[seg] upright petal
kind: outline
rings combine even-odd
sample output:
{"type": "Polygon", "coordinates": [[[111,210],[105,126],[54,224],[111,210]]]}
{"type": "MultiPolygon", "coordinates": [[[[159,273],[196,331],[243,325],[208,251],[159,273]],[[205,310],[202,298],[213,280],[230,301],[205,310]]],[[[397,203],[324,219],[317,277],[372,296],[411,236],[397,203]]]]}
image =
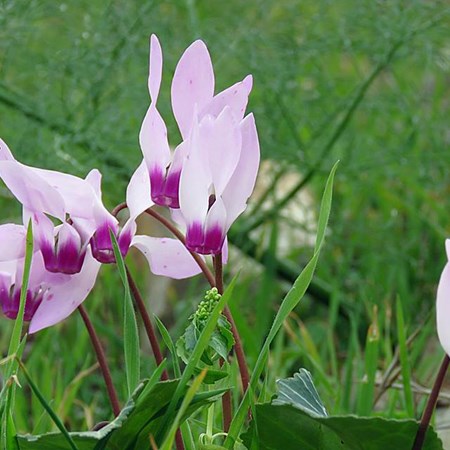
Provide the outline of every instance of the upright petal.
{"type": "Polygon", "coordinates": [[[96,261],[88,250],[83,267],[81,272],[75,275],[66,275],[61,283],[50,285],[44,296],[31,321],[29,331],[30,333],[34,333],[57,323],[63,320],[71,314],[86,298],[93,287],[101,264],[96,261]]]}
{"type": "Polygon", "coordinates": [[[212,100],[200,113],[200,117],[209,114],[217,117],[226,106],[230,107],[237,122],[240,122],[244,116],[246,107],[248,102],[248,97],[251,91],[253,82],[252,76],[248,75],[244,80],[233,85],[216,95],[212,100]]]}
{"type": "Polygon", "coordinates": [[[172,82],[171,93],[172,107],[174,115],[183,138],[187,140],[192,123],[195,104],[200,112],[212,99],[214,91],[214,75],[213,68],[210,56],[206,46],[201,40],[197,40],[186,49],[181,58],[176,68],[172,82]]]}
{"type": "Polygon", "coordinates": [[[189,252],[181,242],[175,239],[165,238],[157,238],[146,236],[135,236],[132,241],[132,245],[139,249],[144,255],[148,261],[151,272],[155,274],[177,279],[187,278],[198,274],[202,271],[189,252]]]}
{"type": "Polygon", "coordinates": [[[130,218],[136,218],[145,211],[145,210],[153,205],[150,195],[150,184],[149,175],[145,160],[143,160],[133,174],[127,187],[126,196],[126,200],[130,216],[130,218]]]}
{"type": "Polygon", "coordinates": [[[162,75],[162,69],[163,61],[162,50],[158,38],[153,34],[150,39],[149,69],[148,86],[151,99],[156,104],[159,93],[161,83],[162,75]]]}
{"type": "Polygon", "coordinates": [[[167,137],[167,129],[165,124],[154,103],[152,103],[147,112],[142,124],[139,136],[140,145],[150,173],[155,167],[162,171],[165,175],[165,170],[171,159],[170,149],[167,137]]]}
{"type": "Polygon", "coordinates": [[[254,117],[250,114],[241,122],[240,126],[242,133],[242,148],[239,161],[233,174],[222,196],[227,212],[227,230],[236,218],[245,210],[248,199],[253,191],[255,185],[260,159],[260,151],[258,137],[254,117]]]}
{"type": "Polygon", "coordinates": [[[214,192],[216,196],[221,196],[232,175],[235,170],[239,160],[241,151],[241,131],[238,124],[233,117],[231,109],[227,106],[216,119],[210,120],[211,116],[207,117],[201,121],[199,133],[199,146],[202,150],[203,157],[207,159],[214,187],[214,192]]]}

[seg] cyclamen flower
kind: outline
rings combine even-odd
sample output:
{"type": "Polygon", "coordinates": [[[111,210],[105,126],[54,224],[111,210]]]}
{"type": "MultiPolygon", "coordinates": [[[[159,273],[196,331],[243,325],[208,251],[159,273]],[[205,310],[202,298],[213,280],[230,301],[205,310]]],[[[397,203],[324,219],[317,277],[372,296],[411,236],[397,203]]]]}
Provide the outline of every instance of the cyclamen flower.
{"type": "MultiPolygon", "coordinates": [[[[40,250],[33,253],[32,258],[29,283],[26,295],[26,299],[24,321],[30,321],[29,333],[33,333],[59,322],[71,314],[85,299],[93,287],[101,264],[93,258],[90,250],[88,247],[82,268],[79,273],[72,275],[60,273],[52,273],[46,270],[43,256],[40,250]]],[[[0,306],[3,312],[8,318],[13,319],[17,317],[21,292],[21,286],[23,274],[26,232],[25,227],[18,225],[6,224],[0,226],[0,242],[2,250],[0,264],[0,306]]]]}
{"type": "Polygon", "coordinates": [[[258,137],[254,117],[250,114],[238,123],[232,110],[227,105],[217,118],[211,115],[206,115],[200,121],[195,121],[189,143],[189,153],[183,168],[180,185],[180,208],[186,223],[186,245],[192,251],[203,254],[217,254],[221,252],[227,232],[234,221],[244,211],[255,184],[260,158],[258,137]]]}
{"type": "Polygon", "coordinates": [[[131,241],[132,231],[128,228],[120,235],[118,222],[106,209],[102,204],[100,191],[101,175],[96,169],[92,170],[85,179],[63,173],[26,166],[15,159],[5,142],[0,139],[0,177],[24,207],[24,223],[31,219],[34,226],[36,244],[42,252],[47,270],[51,272],[71,274],[78,273],[81,269],[87,247],[91,243],[93,256],[102,263],[115,262],[109,234],[111,229],[117,236],[122,255],[126,255],[131,241]],[[58,220],[61,224],[55,227],[52,221],[47,215],[58,220]]]}
{"type": "Polygon", "coordinates": [[[187,154],[189,137],[194,120],[194,110],[196,119],[200,119],[208,115],[216,118],[226,106],[230,108],[237,122],[243,118],[252,86],[252,77],[248,76],[242,81],[234,85],[214,96],[214,89],[215,79],[211,59],[205,44],[199,40],[195,41],[183,54],[176,68],[171,89],[172,109],[183,139],[182,143],[175,149],[172,156],[167,137],[167,129],[163,120],[156,107],[161,83],[163,58],[160,44],[156,36],[152,34],[150,44],[150,66],[148,82],[151,103],[141,127],[139,138],[150,180],[150,191],[152,201],[156,204],[173,208],[179,208],[179,184],[184,160],[187,154]]]}
{"type": "Polygon", "coordinates": [[[438,287],[437,294],[436,311],[438,336],[441,344],[446,353],[450,356],[450,276],[450,239],[447,239],[445,243],[447,258],[447,262],[441,275],[438,287]]]}

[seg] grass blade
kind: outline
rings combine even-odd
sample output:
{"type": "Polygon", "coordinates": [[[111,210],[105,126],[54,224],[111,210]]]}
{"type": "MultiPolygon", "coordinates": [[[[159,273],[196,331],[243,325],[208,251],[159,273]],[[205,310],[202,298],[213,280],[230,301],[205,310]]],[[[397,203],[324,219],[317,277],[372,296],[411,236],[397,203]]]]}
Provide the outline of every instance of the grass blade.
{"type": "Polygon", "coordinates": [[[52,419],[55,424],[67,441],[67,442],[72,450],[78,450],[78,448],[62,422],[45,399],[31,378],[27,370],[21,361],[17,357],[16,360],[20,366],[25,377],[30,386],[31,389],[36,396],[43,407],[47,412],[52,419]]]}
{"type": "Polygon", "coordinates": [[[293,286],[284,299],[278,311],[258,358],[251,377],[250,384],[251,389],[247,390],[235,414],[227,437],[224,444],[227,449],[232,449],[235,443],[245,419],[250,402],[250,392],[255,390],[260,376],[264,369],[264,365],[267,358],[271,343],[282,326],[284,321],[299,302],[305,293],[312,279],[324,240],[327,225],[331,209],[333,183],[338,161],[333,167],[328,178],[322,200],[318,224],[318,229],[314,253],[312,258],[300,274],[295,282],[293,286]]]}
{"type": "Polygon", "coordinates": [[[139,338],[137,322],[129,287],[124,261],[114,234],[110,229],[110,235],[118,270],[124,286],[125,294],[123,309],[124,317],[124,350],[126,375],[128,394],[129,399],[140,380],[139,338]]]}
{"type": "Polygon", "coordinates": [[[204,369],[195,379],[191,386],[189,388],[184,398],[176,416],[173,422],[169,431],[166,439],[160,448],[160,450],[171,450],[177,429],[178,429],[180,420],[187,409],[193,398],[197,392],[207,372],[207,369],[204,369]]]}
{"type": "Polygon", "coordinates": [[[402,304],[400,298],[397,296],[396,307],[397,328],[399,347],[399,353],[403,385],[403,389],[406,409],[410,418],[414,418],[415,416],[413,395],[411,385],[411,368],[408,356],[407,339],[402,304]]]}

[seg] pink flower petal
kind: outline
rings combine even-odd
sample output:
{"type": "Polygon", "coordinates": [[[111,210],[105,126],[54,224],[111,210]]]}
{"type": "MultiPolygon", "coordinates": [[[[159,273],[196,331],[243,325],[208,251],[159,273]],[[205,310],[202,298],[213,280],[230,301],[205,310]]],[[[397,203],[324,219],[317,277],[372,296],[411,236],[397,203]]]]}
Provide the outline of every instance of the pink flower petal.
{"type": "Polygon", "coordinates": [[[0,161],[5,160],[10,160],[14,161],[15,159],[6,143],[1,139],[0,140],[0,161]]]}
{"type": "Polygon", "coordinates": [[[175,239],[163,238],[157,238],[146,236],[135,236],[132,241],[132,245],[139,249],[144,255],[148,261],[151,272],[157,275],[165,276],[176,279],[181,279],[190,277],[196,275],[201,272],[199,267],[191,255],[181,242],[175,239]]]}
{"type": "Polygon", "coordinates": [[[23,165],[15,161],[0,161],[0,177],[13,194],[25,208],[35,211],[43,211],[64,221],[66,211],[64,201],[60,193],[55,190],[51,184],[37,174],[36,170],[23,165]]]}
{"type": "Polygon", "coordinates": [[[53,325],[63,320],[71,314],[86,298],[93,287],[101,264],[96,261],[88,249],[81,273],[74,275],[66,275],[61,283],[56,285],[50,285],[49,289],[34,315],[30,324],[29,332],[33,333],[53,325]]]}
{"type": "Polygon", "coordinates": [[[151,99],[156,104],[159,93],[161,83],[162,75],[162,69],[163,61],[162,50],[158,38],[153,34],[150,40],[150,53],[148,86],[151,99]]]}
{"type": "Polygon", "coordinates": [[[170,147],[167,138],[167,129],[165,124],[154,103],[152,103],[147,112],[142,124],[139,136],[140,145],[149,170],[151,170],[155,166],[159,168],[165,173],[165,170],[171,159],[170,147]]]}
{"type": "Polygon", "coordinates": [[[180,59],[175,71],[172,83],[171,91],[172,109],[182,136],[185,140],[189,137],[189,133],[193,120],[194,109],[197,105],[199,112],[212,100],[214,91],[214,75],[213,68],[210,56],[206,46],[201,40],[197,40],[187,48],[180,59]]]}
{"type": "Polygon", "coordinates": [[[223,193],[222,198],[224,202],[227,213],[227,230],[234,221],[245,209],[247,205],[247,201],[253,191],[256,180],[260,159],[260,152],[257,132],[253,114],[249,114],[240,124],[242,135],[242,148],[239,161],[236,167],[236,169],[223,193]]]}
{"type": "Polygon", "coordinates": [[[150,183],[148,170],[144,159],[133,174],[128,185],[126,193],[126,200],[129,212],[131,218],[135,219],[147,209],[153,205],[150,194],[150,183]]]}
{"type": "Polygon", "coordinates": [[[0,225],[0,261],[9,261],[24,257],[25,253],[26,230],[25,226],[13,224],[0,225]]]}
{"type": "Polygon", "coordinates": [[[248,102],[248,97],[251,91],[253,82],[251,74],[249,75],[243,80],[233,85],[215,96],[212,100],[200,113],[200,118],[206,114],[209,114],[217,117],[226,106],[230,107],[237,122],[240,122],[244,116],[246,107],[248,102]]]}
{"type": "MultiPolygon", "coordinates": [[[[438,335],[441,345],[447,354],[450,355],[450,262],[447,262],[440,277],[437,293],[436,311],[437,323],[437,329],[438,335]]],[[[447,238],[446,243],[447,256],[450,254],[450,240],[447,238]]]]}

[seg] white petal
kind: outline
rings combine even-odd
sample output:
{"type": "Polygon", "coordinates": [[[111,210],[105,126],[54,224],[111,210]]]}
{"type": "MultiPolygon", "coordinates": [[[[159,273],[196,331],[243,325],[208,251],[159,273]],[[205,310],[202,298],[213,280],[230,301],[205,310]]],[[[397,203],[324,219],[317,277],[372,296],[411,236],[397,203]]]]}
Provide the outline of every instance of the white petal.
{"type": "Polygon", "coordinates": [[[147,209],[153,205],[150,193],[150,183],[148,170],[144,159],[133,174],[128,185],[126,193],[126,200],[129,211],[130,217],[131,218],[135,219],[147,209]]]}
{"type": "Polygon", "coordinates": [[[149,70],[148,86],[150,95],[153,102],[156,104],[159,93],[161,83],[162,75],[162,69],[163,61],[162,50],[158,38],[153,34],[150,39],[149,70]]]}
{"type": "Polygon", "coordinates": [[[94,286],[97,275],[101,265],[93,257],[88,249],[81,273],[74,275],[65,275],[64,282],[50,286],[49,290],[33,317],[30,324],[29,332],[34,333],[57,323],[63,320],[71,314],[86,298],[94,286]]]}
{"type": "Polygon", "coordinates": [[[172,83],[171,91],[172,109],[182,135],[184,139],[188,138],[190,129],[192,125],[194,110],[197,105],[199,112],[212,100],[214,91],[214,74],[211,59],[206,46],[201,40],[197,40],[188,47],[180,59],[175,71],[172,83]]]}
{"type": "Polygon", "coordinates": [[[146,236],[135,236],[132,241],[132,245],[139,249],[143,253],[147,260],[151,271],[156,275],[166,276],[171,278],[180,279],[186,278],[199,274],[201,270],[195,261],[192,256],[181,242],[175,239],[165,238],[157,238],[146,236]]]}
{"type": "Polygon", "coordinates": [[[239,161],[233,174],[222,196],[227,212],[227,230],[234,221],[245,209],[247,205],[247,201],[253,191],[258,171],[260,159],[260,152],[257,132],[253,114],[249,114],[240,124],[242,135],[242,148],[239,161]]]}
{"type": "Polygon", "coordinates": [[[26,229],[24,226],[15,224],[5,224],[0,226],[0,261],[9,261],[24,257],[25,253],[26,229]]]}

